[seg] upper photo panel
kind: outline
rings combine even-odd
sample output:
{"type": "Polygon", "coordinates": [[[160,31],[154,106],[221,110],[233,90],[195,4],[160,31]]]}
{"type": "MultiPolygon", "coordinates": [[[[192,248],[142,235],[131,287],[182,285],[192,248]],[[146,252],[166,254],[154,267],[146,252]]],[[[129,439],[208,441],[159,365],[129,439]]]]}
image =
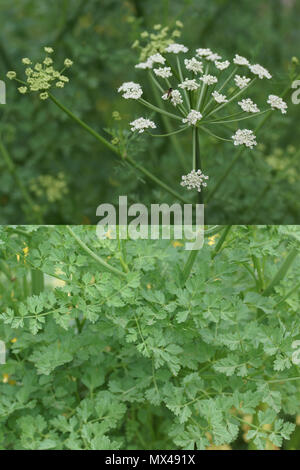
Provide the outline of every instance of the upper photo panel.
{"type": "Polygon", "coordinates": [[[300,96],[300,2],[296,0],[171,0],[150,1],[146,0],[63,0],[59,1],[21,0],[1,0],[0,69],[0,224],[95,224],[104,213],[105,204],[112,204],[118,213],[121,201],[126,200],[126,208],[131,206],[131,217],[144,207],[148,210],[156,203],[172,210],[172,205],[203,204],[205,224],[300,224],[300,151],[299,140],[300,96]]]}

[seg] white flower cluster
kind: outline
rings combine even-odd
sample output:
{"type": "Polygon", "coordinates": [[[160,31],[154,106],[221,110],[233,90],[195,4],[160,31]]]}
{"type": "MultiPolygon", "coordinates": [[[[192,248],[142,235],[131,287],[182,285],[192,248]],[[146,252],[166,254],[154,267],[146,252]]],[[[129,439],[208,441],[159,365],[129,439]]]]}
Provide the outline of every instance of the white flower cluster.
{"type": "Polygon", "coordinates": [[[256,75],[261,79],[266,78],[271,80],[272,76],[267,69],[262,66],[259,64],[250,64],[250,62],[244,57],[240,56],[236,54],[234,60],[233,58],[233,62],[237,65],[247,66],[252,73],[256,75]]]}
{"type": "Polygon", "coordinates": [[[166,92],[162,97],[163,100],[166,100],[170,98],[171,103],[175,106],[179,105],[177,104],[182,104],[183,102],[180,92],[177,90],[172,90],[170,93],[166,92]]]}
{"type": "Polygon", "coordinates": [[[228,68],[230,65],[230,61],[227,60],[222,62],[217,60],[215,62],[215,66],[220,70],[224,70],[228,68]]]}
{"type": "Polygon", "coordinates": [[[199,61],[194,57],[191,59],[185,59],[184,62],[186,69],[191,71],[195,73],[195,74],[204,72],[203,71],[203,65],[201,61],[199,61]]]}
{"type": "Polygon", "coordinates": [[[208,184],[204,181],[210,178],[209,177],[203,174],[201,170],[199,168],[197,171],[193,169],[189,174],[185,175],[182,176],[181,186],[187,187],[188,190],[195,189],[199,192],[201,192],[201,186],[206,187],[207,185],[208,184]]]}
{"type": "Polygon", "coordinates": [[[282,98],[279,97],[275,95],[269,95],[267,103],[271,105],[272,109],[278,109],[283,113],[281,114],[286,114],[288,106],[287,106],[286,102],[283,101],[282,98]]]}
{"type": "Polygon", "coordinates": [[[249,98],[245,99],[244,99],[239,102],[238,103],[240,107],[241,107],[243,111],[252,113],[256,113],[260,112],[260,111],[257,105],[249,98]]]}
{"type": "Polygon", "coordinates": [[[171,68],[169,67],[161,67],[157,69],[154,69],[154,73],[162,78],[168,78],[172,76],[171,68]]]}
{"type": "Polygon", "coordinates": [[[196,90],[201,85],[194,79],[188,79],[186,78],[183,82],[178,85],[180,88],[185,89],[191,91],[196,90]]]}
{"type": "Polygon", "coordinates": [[[181,44],[175,43],[171,44],[164,50],[169,53],[173,53],[177,54],[181,52],[185,53],[188,52],[188,48],[181,44]]]}
{"type": "Polygon", "coordinates": [[[131,129],[132,132],[137,131],[142,134],[145,130],[146,129],[151,128],[155,129],[156,127],[155,123],[152,121],[148,119],[142,117],[135,120],[130,123],[131,129]]]}
{"type": "Polygon", "coordinates": [[[217,77],[208,74],[204,74],[200,79],[204,83],[208,85],[212,85],[218,82],[218,81],[217,77]]]}
{"type": "Polygon", "coordinates": [[[191,110],[186,117],[187,118],[183,118],[182,121],[184,123],[186,123],[191,126],[192,125],[196,125],[197,122],[202,119],[202,115],[199,111],[193,110],[191,110]]]}
{"type": "Polygon", "coordinates": [[[241,77],[240,75],[235,75],[234,80],[237,87],[241,89],[245,88],[249,83],[251,80],[251,79],[244,76],[241,77]]]}
{"type": "Polygon", "coordinates": [[[138,63],[140,64],[135,65],[135,68],[144,69],[152,69],[154,63],[155,64],[156,63],[164,65],[166,60],[160,53],[155,53],[157,54],[152,55],[144,62],[138,63]]]}
{"type": "Polygon", "coordinates": [[[140,85],[134,82],[125,82],[118,88],[118,92],[123,92],[123,98],[128,99],[138,99],[142,97],[143,91],[140,85]]]}
{"type": "Polygon", "coordinates": [[[256,144],[257,146],[256,137],[252,130],[247,129],[243,129],[243,130],[240,129],[236,131],[236,132],[232,137],[234,141],[234,145],[236,146],[243,145],[252,149],[256,144]]]}
{"type": "Polygon", "coordinates": [[[224,103],[228,102],[228,101],[225,95],[218,93],[220,92],[214,91],[212,94],[213,97],[217,103],[224,103]]]}

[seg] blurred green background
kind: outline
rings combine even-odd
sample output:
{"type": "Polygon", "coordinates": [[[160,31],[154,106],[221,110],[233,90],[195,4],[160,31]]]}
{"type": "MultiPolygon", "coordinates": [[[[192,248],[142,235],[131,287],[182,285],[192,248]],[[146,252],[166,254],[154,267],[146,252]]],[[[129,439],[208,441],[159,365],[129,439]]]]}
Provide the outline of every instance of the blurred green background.
{"type": "MultiPolygon", "coordinates": [[[[261,82],[257,92],[266,96],[270,93],[280,94],[291,82],[291,70],[298,74],[296,60],[293,67],[290,59],[299,57],[300,32],[299,28],[300,2],[295,0],[185,0],[161,0],[154,2],[143,0],[47,0],[1,0],[0,13],[3,20],[0,36],[0,78],[7,84],[7,103],[0,108],[0,127],[2,140],[15,164],[19,177],[42,212],[44,224],[79,223],[96,223],[96,207],[103,202],[117,202],[119,195],[128,195],[129,202],[172,202],[172,197],[130,168],[117,161],[109,151],[81,129],[49,101],[41,102],[37,95],[21,96],[16,90],[16,85],[5,78],[6,72],[13,69],[23,74],[22,57],[38,60],[44,45],[55,48],[55,61],[61,64],[66,56],[75,62],[68,74],[71,80],[66,89],[54,91],[59,100],[100,133],[107,132],[106,136],[110,139],[109,130],[117,125],[127,128],[130,121],[139,115],[139,104],[122,99],[116,90],[125,81],[133,80],[140,81],[141,73],[133,68],[138,61],[138,53],[131,46],[144,30],[150,30],[154,24],[173,25],[176,20],[181,20],[184,25],[180,41],[192,49],[199,47],[209,47],[229,59],[237,53],[263,65],[273,74],[273,80],[261,82]],[[112,117],[113,110],[121,113],[122,120],[117,122],[112,117]]],[[[292,105],[290,92],[287,97],[289,108],[287,116],[276,113],[259,135],[257,148],[252,151],[245,151],[225,182],[206,209],[206,224],[244,223],[291,224],[300,223],[299,154],[299,126],[300,106],[292,105]]],[[[188,133],[178,137],[182,151],[182,160],[178,158],[169,139],[152,139],[144,136],[134,141],[131,156],[182,194],[187,194],[179,185],[181,175],[189,171],[191,138],[188,133]]],[[[34,213],[24,200],[0,153],[0,224],[19,224],[36,222],[34,213]]],[[[203,140],[205,173],[210,175],[210,185],[214,185],[234,156],[235,148],[231,145],[217,142],[209,136],[203,140]]],[[[151,96],[150,84],[146,89],[143,81],[145,98],[151,96]]],[[[160,121],[160,130],[165,124],[160,121]]]]}

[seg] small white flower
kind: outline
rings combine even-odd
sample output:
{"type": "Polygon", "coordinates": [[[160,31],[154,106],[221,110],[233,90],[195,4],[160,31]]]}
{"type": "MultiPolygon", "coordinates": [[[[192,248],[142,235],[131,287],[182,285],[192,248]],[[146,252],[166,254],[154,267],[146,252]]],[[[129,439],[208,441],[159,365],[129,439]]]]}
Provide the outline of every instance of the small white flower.
{"type": "Polygon", "coordinates": [[[23,58],[22,61],[23,64],[27,65],[31,65],[32,63],[30,59],[28,58],[23,58]]]}
{"type": "Polygon", "coordinates": [[[256,104],[249,98],[245,99],[244,99],[239,102],[238,103],[240,107],[241,107],[243,111],[252,113],[256,113],[260,112],[260,111],[256,104]]]}
{"type": "Polygon", "coordinates": [[[45,52],[50,54],[54,52],[53,48],[51,47],[44,47],[45,52]]]}
{"type": "Polygon", "coordinates": [[[188,91],[196,90],[200,86],[196,81],[195,79],[188,79],[186,78],[183,82],[178,85],[180,88],[190,90],[188,91]]]}
{"type": "Polygon", "coordinates": [[[240,129],[236,131],[236,132],[232,137],[234,141],[234,145],[236,146],[241,145],[246,145],[244,146],[249,147],[252,149],[256,144],[257,146],[256,137],[252,130],[247,129],[243,129],[243,130],[240,129]]]}
{"type": "Polygon", "coordinates": [[[251,80],[251,79],[244,76],[235,75],[234,79],[236,86],[240,88],[241,89],[245,88],[249,83],[251,80]]]}
{"type": "Polygon", "coordinates": [[[208,84],[206,85],[211,85],[217,83],[218,81],[217,77],[213,76],[214,75],[205,74],[199,79],[203,81],[203,83],[208,84]]]}
{"type": "Polygon", "coordinates": [[[171,68],[169,67],[161,67],[157,69],[154,69],[154,73],[158,76],[162,77],[163,78],[167,78],[172,76],[171,68]]]}
{"type": "Polygon", "coordinates": [[[193,110],[191,110],[187,116],[186,118],[182,119],[183,124],[184,123],[188,123],[188,125],[196,125],[197,122],[202,119],[202,115],[199,111],[193,110]]]}
{"type": "Polygon", "coordinates": [[[15,77],[16,79],[16,72],[14,71],[8,71],[6,75],[8,79],[13,80],[15,77]]]}
{"type": "Polygon", "coordinates": [[[215,90],[212,94],[213,97],[217,103],[224,103],[228,102],[228,101],[225,95],[223,95],[216,91],[215,90]]]}
{"type": "Polygon", "coordinates": [[[130,123],[131,129],[132,132],[137,131],[140,133],[143,133],[145,129],[150,128],[151,128],[155,129],[156,127],[155,123],[152,121],[148,119],[142,117],[135,120],[130,123]]]}
{"type": "Polygon", "coordinates": [[[196,54],[201,57],[205,57],[210,55],[214,53],[210,50],[212,49],[206,48],[199,48],[197,49],[196,50],[196,54]]]}
{"type": "Polygon", "coordinates": [[[211,61],[213,62],[218,61],[222,59],[222,57],[216,53],[212,53],[210,54],[205,57],[207,59],[205,60],[211,61]]]}
{"type": "Polygon", "coordinates": [[[184,62],[186,69],[194,72],[195,74],[204,72],[203,71],[203,66],[201,61],[199,61],[194,57],[191,59],[185,59],[184,62]]]}
{"type": "Polygon", "coordinates": [[[169,94],[168,92],[163,95],[162,98],[163,100],[167,100],[170,96],[170,100],[173,105],[176,106],[179,104],[182,104],[183,102],[180,92],[177,90],[171,90],[173,91],[169,94]]]}
{"type": "Polygon", "coordinates": [[[271,80],[272,76],[268,71],[267,69],[258,64],[253,64],[255,65],[250,65],[249,68],[252,73],[259,76],[260,79],[266,78],[271,80]]]}
{"type": "Polygon", "coordinates": [[[157,63],[164,64],[166,60],[160,53],[156,53],[156,54],[150,56],[148,60],[152,61],[152,63],[157,63]]]}
{"type": "Polygon", "coordinates": [[[243,65],[248,66],[250,65],[248,60],[244,57],[237,54],[236,54],[233,60],[233,62],[237,65],[243,65]]]}
{"type": "Polygon", "coordinates": [[[208,184],[204,181],[210,178],[209,177],[203,174],[201,170],[199,168],[197,171],[193,169],[189,174],[185,175],[182,176],[181,186],[187,187],[188,190],[195,189],[199,192],[201,192],[201,186],[206,187],[207,185],[208,184]]]}
{"type": "Polygon", "coordinates": [[[143,92],[141,87],[139,84],[132,82],[125,82],[119,87],[118,92],[124,92],[122,96],[126,99],[138,99],[142,96],[143,92]]]}
{"type": "Polygon", "coordinates": [[[135,68],[142,69],[151,69],[153,65],[152,59],[151,61],[149,57],[147,60],[147,61],[139,63],[135,65],[135,68]]]}
{"type": "Polygon", "coordinates": [[[275,95],[269,95],[267,103],[271,105],[272,109],[277,109],[281,110],[282,114],[286,114],[288,106],[287,106],[286,102],[283,101],[282,98],[279,97],[275,95]]]}
{"type": "Polygon", "coordinates": [[[222,62],[218,61],[215,61],[215,65],[219,70],[223,70],[227,69],[230,65],[230,62],[227,60],[222,62]]]}
{"type": "Polygon", "coordinates": [[[171,44],[165,49],[166,52],[178,54],[178,53],[183,52],[185,53],[188,52],[188,48],[181,44],[175,43],[171,44]]]}

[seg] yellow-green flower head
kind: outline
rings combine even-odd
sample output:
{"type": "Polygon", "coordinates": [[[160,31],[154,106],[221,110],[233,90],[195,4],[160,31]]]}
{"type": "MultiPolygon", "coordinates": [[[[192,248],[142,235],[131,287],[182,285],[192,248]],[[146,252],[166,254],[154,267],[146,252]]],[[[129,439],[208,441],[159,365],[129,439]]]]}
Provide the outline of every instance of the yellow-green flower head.
{"type": "Polygon", "coordinates": [[[14,71],[8,71],[6,75],[8,79],[12,80],[16,78],[16,72],[14,71]]]}
{"type": "Polygon", "coordinates": [[[19,87],[18,90],[21,94],[25,94],[27,91],[27,87],[25,86],[21,87],[19,87]]]}
{"type": "Polygon", "coordinates": [[[45,100],[48,99],[49,96],[47,92],[42,93],[40,94],[40,98],[41,100],[45,100]]]}
{"type": "Polygon", "coordinates": [[[72,66],[73,65],[73,61],[69,60],[71,59],[66,58],[64,62],[64,64],[67,68],[72,66]]]}
{"type": "MultiPolygon", "coordinates": [[[[73,63],[69,58],[65,59],[64,66],[61,70],[56,70],[52,58],[45,56],[42,61],[32,64],[32,61],[28,58],[23,58],[21,62],[25,65],[33,65],[25,69],[25,75],[24,86],[19,87],[18,91],[23,94],[30,92],[40,92],[40,99],[45,100],[50,96],[46,90],[49,90],[52,86],[56,86],[58,88],[63,88],[68,81],[69,83],[69,78],[61,73],[64,69],[70,67],[73,63]]],[[[16,72],[11,71],[7,73],[7,77],[12,80],[16,78],[16,72]]],[[[44,50],[48,55],[54,52],[51,47],[44,47],[44,50]]]]}

